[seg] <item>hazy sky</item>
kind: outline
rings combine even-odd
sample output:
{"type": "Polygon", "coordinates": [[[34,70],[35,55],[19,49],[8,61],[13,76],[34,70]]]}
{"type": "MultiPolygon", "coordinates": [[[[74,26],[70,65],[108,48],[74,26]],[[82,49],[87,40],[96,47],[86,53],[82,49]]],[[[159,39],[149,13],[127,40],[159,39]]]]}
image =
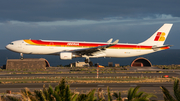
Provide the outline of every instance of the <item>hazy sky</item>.
{"type": "Polygon", "coordinates": [[[118,38],[120,43],[138,43],[143,41],[148,38],[165,23],[172,23],[174,24],[165,43],[166,44],[174,45],[171,49],[180,49],[180,33],[180,0],[1,0],[0,3],[0,49],[4,49],[7,44],[14,40],[27,39],[31,38],[32,39],[58,40],[81,41],[88,41],[105,42],[111,38],[115,40],[118,38]]]}

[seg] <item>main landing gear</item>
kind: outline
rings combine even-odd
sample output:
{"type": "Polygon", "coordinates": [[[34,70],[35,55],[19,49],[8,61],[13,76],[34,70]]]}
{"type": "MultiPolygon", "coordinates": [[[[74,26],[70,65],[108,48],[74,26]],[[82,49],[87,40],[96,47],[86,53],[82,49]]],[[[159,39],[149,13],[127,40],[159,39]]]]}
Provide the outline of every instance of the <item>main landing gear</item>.
{"type": "Polygon", "coordinates": [[[93,66],[93,62],[89,60],[91,59],[87,58],[85,59],[85,63],[89,63],[90,66],[93,66]]]}

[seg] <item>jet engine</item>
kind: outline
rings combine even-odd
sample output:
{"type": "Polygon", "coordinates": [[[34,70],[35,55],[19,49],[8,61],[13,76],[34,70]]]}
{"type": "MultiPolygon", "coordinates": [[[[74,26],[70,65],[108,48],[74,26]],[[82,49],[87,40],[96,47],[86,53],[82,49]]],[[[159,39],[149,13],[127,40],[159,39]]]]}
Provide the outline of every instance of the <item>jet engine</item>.
{"type": "Polygon", "coordinates": [[[68,60],[72,59],[73,55],[72,52],[61,52],[60,55],[60,59],[64,60],[68,60]]]}

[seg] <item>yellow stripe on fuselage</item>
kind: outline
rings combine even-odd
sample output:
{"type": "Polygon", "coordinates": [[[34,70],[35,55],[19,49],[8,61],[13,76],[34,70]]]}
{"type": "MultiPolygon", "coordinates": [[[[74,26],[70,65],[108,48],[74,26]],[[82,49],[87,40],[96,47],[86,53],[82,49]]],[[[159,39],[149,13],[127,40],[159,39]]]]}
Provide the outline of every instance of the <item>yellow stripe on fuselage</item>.
{"type": "Polygon", "coordinates": [[[25,42],[32,45],[36,45],[36,43],[35,43],[30,40],[24,40],[25,42]]]}

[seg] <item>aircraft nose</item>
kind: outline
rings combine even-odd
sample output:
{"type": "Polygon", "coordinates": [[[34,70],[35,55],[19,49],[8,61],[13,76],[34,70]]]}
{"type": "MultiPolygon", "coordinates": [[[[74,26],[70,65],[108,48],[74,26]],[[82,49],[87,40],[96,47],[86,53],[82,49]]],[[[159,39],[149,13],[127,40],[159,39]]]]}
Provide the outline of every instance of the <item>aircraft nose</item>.
{"type": "Polygon", "coordinates": [[[9,45],[6,45],[5,48],[8,49],[9,49],[9,45]]]}

